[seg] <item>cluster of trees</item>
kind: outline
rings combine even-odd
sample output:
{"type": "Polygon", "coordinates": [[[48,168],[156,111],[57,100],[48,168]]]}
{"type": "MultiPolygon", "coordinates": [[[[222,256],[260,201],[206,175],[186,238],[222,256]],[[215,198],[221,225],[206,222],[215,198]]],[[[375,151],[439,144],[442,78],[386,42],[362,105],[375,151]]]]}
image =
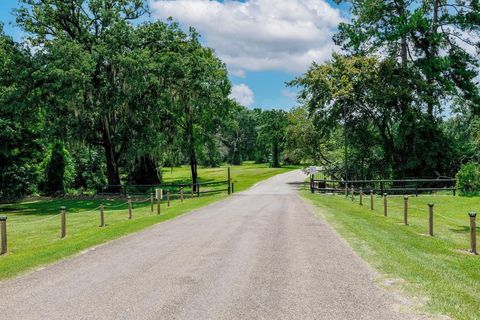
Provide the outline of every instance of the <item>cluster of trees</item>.
{"type": "MultiPolygon", "coordinates": [[[[313,64],[306,74],[292,81],[291,85],[301,88],[300,98],[309,116],[307,121],[315,130],[323,152],[316,157],[327,169],[332,176],[351,179],[427,177],[454,176],[461,166],[469,161],[478,162],[480,154],[479,136],[480,94],[478,83],[478,58],[480,22],[480,1],[434,0],[349,0],[352,21],[340,24],[333,41],[342,49],[342,53],[333,54],[330,60],[323,64],[313,64]],[[342,163],[345,144],[347,148],[347,164],[342,163]]],[[[340,3],[348,1],[336,0],[340,3]]]]}
{"type": "Polygon", "coordinates": [[[271,161],[274,166],[280,165],[280,154],[283,144],[286,114],[282,111],[248,110],[229,99],[231,86],[225,65],[211,49],[203,46],[196,31],[192,28],[185,32],[175,22],[151,22],[145,19],[148,9],[144,0],[19,0],[22,4],[16,13],[18,24],[28,36],[24,42],[18,43],[4,33],[0,24],[0,199],[39,192],[49,195],[62,194],[68,189],[94,189],[102,184],[117,185],[122,183],[151,184],[161,182],[161,167],[190,164],[192,181],[197,182],[197,165],[215,166],[225,161],[238,164],[245,160],[271,161]]]}

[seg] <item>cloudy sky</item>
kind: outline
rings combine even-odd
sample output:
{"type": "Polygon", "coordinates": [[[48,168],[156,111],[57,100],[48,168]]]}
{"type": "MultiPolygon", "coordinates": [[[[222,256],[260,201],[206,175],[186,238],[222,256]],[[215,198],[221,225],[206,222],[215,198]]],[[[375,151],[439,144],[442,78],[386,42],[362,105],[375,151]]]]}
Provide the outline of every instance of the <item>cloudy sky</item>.
{"type": "MultiPolygon", "coordinates": [[[[205,44],[215,50],[217,54],[227,65],[233,85],[232,96],[245,106],[267,108],[278,107],[288,109],[296,104],[295,91],[284,83],[303,73],[313,61],[321,62],[328,58],[335,48],[331,39],[337,25],[345,16],[341,9],[330,0],[249,0],[237,1],[227,0],[223,1],[207,0],[149,0],[153,19],[164,20],[171,17],[186,27],[193,26],[199,31],[205,44]]],[[[6,32],[19,40],[22,36],[21,31],[8,23],[15,21],[10,12],[17,4],[17,0],[0,0],[0,21],[5,22],[6,32]]]]}

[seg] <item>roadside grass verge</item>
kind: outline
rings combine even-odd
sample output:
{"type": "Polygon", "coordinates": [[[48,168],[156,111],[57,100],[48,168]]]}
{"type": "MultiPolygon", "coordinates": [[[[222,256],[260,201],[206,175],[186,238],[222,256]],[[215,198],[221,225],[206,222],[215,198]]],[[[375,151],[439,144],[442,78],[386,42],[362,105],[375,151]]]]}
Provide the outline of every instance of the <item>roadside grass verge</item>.
{"type": "Polygon", "coordinates": [[[319,208],[322,215],[349,243],[359,255],[387,278],[404,279],[398,282],[399,288],[410,296],[419,298],[427,312],[447,315],[455,319],[480,319],[480,257],[469,253],[469,211],[480,209],[480,198],[468,198],[448,196],[422,196],[409,198],[409,226],[403,225],[403,197],[388,197],[389,217],[383,217],[383,201],[381,197],[376,197],[374,203],[374,211],[370,210],[370,196],[365,197],[363,206],[359,205],[357,195],[354,202],[342,196],[312,194],[308,191],[301,191],[301,194],[319,208]],[[434,202],[434,237],[428,237],[428,202],[434,202]]]}
{"type": "MultiPolygon", "coordinates": [[[[160,222],[168,220],[201,207],[226,198],[228,194],[224,192],[219,194],[202,195],[191,199],[187,193],[183,203],[178,199],[172,200],[169,209],[164,199],[161,208],[161,215],[157,215],[155,202],[153,213],[150,209],[150,201],[145,197],[133,198],[133,220],[128,220],[128,206],[125,199],[112,198],[94,199],[58,199],[20,202],[9,204],[0,205],[0,216],[7,216],[8,253],[0,257],[0,279],[6,279],[35,268],[75,254],[92,246],[98,245],[142,229],[160,222]],[[60,206],[67,206],[67,237],[60,240],[60,206]],[[106,227],[100,228],[100,212],[98,208],[102,202],[105,207],[105,217],[106,227]]],[[[233,181],[237,181],[235,188],[236,192],[247,188],[260,181],[280,173],[286,172],[295,168],[289,167],[277,169],[271,169],[266,165],[248,163],[244,166],[236,166],[232,168],[233,181]]],[[[226,166],[219,168],[200,168],[199,173],[202,181],[217,181],[226,180],[226,166]]],[[[188,177],[189,168],[174,168],[170,178],[165,172],[165,181],[170,182],[179,182],[188,177]]]]}

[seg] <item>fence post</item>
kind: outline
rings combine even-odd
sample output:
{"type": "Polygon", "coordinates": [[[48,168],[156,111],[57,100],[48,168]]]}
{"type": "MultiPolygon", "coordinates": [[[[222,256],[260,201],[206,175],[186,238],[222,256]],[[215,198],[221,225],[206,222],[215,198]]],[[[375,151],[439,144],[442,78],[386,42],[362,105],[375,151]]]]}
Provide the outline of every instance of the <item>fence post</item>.
{"type": "Polygon", "coordinates": [[[66,235],[66,208],[67,207],[63,206],[59,209],[61,209],[61,238],[64,238],[66,235]]]}
{"type": "Polygon", "coordinates": [[[361,186],[359,192],[360,193],[359,198],[359,203],[362,207],[363,205],[363,189],[361,186]]]}
{"type": "Polygon", "coordinates": [[[197,183],[197,197],[200,197],[200,183],[197,183]]]}
{"type": "Polygon", "coordinates": [[[181,201],[183,204],[184,196],[184,188],[183,185],[180,189],[181,197],[181,201]]]}
{"type": "Polygon", "coordinates": [[[170,191],[167,191],[167,207],[170,207],[170,191]]]}
{"type": "Polygon", "coordinates": [[[406,195],[404,195],[404,225],[408,225],[408,203],[409,197],[406,195]]]}
{"type": "Polygon", "coordinates": [[[132,201],[131,196],[129,196],[127,197],[128,205],[128,214],[129,212],[128,219],[131,220],[132,218],[132,201]]]}
{"type": "Polygon", "coordinates": [[[374,209],[374,192],[372,189],[370,192],[370,207],[373,212],[374,209]]]}
{"type": "Polygon", "coordinates": [[[348,183],[349,182],[345,181],[345,198],[348,198],[348,183]]]}
{"type": "Polygon", "coordinates": [[[156,190],[157,204],[157,215],[160,215],[161,211],[161,189],[157,188],[156,190]]]}
{"type": "Polygon", "coordinates": [[[233,195],[234,192],[234,184],[232,181],[231,186],[231,191],[233,195]]]}
{"type": "Polygon", "coordinates": [[[230,167],[228,167],[228,188],[227,192],[229,196],[231,193],[231,176],[230,167]]]}
{"type": "Polygon", "coordinates": [[[194,196],[194,185],[192,182],[191,189],[191,197],[193,200],[194,196]]]}
{"type": "Polygon", "coordinates": [[[150,207],[152,214],[154,210],[154,198],[153,193],[150,193],[150,207]]]}
{"type": "Polygon", "coordinates": [[[353,203],[354,199],[354,187],[352,183],[351,192],[351,200],[353,203]]]}
{"type": "Polygon", "coordinates": [[[6,225],[7,217],[0,217],[0,222],[1,244],[1,248],[0,255],[6,254],[7,252],[7,227],[6,225]]]}
{"type": "Polygon", "coordinates": [[[104,212],[104,207],[103,203],[101,204],[100,205],[100,227],[105,227],[104,212]]]}
{"type": "Polygon", "coordinates": [[[387,217],[388,215],[388,206],[387,197],[387,193],[383,193],[384,201],[384,216],[387,217]]]}
{"type": "Polygon", "coordinates": [[[476,236],[476,217],[477,213],[475,212],[471,212],[469,213],[470,221],[470,235],[471,251],[473,254],[477,255],[476,236]]]}
{"type": "Polygon", "coordinates": [[[434,205],[433,203],[429,203],[428,205],[429,209],[429,234],[430,236],[434,236],[433,229],[433,209],[434,205]]]}

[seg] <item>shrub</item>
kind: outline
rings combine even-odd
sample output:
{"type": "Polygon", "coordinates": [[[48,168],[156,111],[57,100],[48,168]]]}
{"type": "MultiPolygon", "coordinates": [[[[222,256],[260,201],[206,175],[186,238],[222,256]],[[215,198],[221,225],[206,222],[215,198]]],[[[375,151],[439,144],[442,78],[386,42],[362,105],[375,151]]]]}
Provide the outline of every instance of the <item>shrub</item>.
{"type": "Polygon", "coordinates": [[[463,165],[458,172],[456,176],[457,180],[457,188],[459,191],[460,195],[469,196],[478,195],[480,191],[480,165],[474,162],[470,162],[463,165]]]}

